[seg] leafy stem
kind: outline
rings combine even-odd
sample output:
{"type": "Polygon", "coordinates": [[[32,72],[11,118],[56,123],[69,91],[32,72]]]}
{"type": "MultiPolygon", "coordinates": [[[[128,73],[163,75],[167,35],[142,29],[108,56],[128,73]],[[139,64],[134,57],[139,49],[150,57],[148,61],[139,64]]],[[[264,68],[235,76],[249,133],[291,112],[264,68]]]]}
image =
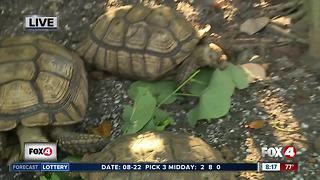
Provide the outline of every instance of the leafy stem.
{"type": "Polygon", "coordinates": [[[191,79],[190,82],[197,83],[197,84],[206,85],[206,83],[202,81],[200,81],[196,79],[191,79]]]}
{"type": "Polygon", "coordinates": [[[181,84],[170,94],[159,103],[156,107],[157,108],[158,108],[166,102],[169,98],[175,94],[183,87],[192,79],[201,71],[199,70],[196,71],[190,76],[181,84]]]}
{"type": "Polygon", "coordinates": [[[175,95],[179,96],[183,96],[196,97],[201,97],[198,95],[186,93],[175,93],[175,95]]]}
{"type": "Polygon", "coordinates": [[[133,106],[131,115],[130,116],[129,122],[132,122],[133,115],[135,114],[136,108],[137,107],[133,106]]]}

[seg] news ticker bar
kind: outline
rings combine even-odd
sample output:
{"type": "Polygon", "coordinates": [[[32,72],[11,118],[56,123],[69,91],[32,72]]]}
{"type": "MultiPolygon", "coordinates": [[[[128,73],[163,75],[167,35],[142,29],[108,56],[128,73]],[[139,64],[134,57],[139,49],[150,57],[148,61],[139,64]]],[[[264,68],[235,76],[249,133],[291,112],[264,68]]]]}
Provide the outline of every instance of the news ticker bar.
{"type": "Polygon", "coordinates": [[[61,171],[59,172],[82,171],[247,171],[270,172],[279,172],[298,171],[298,163],[269,163],[265,162],[251,163],[190,163],[71,163],[53,162],[55,163],[47,162],[32,162],[28,163],[24,162],[22,163],[14,163],[10,165],[10,171],[15,172],[37,171],[46,172],[61,171]]]}

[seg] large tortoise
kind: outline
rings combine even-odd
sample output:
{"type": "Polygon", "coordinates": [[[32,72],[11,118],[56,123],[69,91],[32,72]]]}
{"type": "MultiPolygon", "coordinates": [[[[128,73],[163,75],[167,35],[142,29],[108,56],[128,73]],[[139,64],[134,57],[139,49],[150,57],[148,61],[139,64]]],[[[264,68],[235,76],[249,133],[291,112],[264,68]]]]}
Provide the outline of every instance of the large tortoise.
{"type": "Polygon", "coordinates": [[[114,74],[120,75],[134,79],[151,80],[155,80],[163,77],[169,74],[177,74],[176,79],[179,83],[185,79],[196,69],[203,66],[218,67],[222,69],[226,67],[226,57],[223,53],[222,49],[213,43],[201,43],[201,34],[180,14],[176,11],[166,6],[154,7],[149,7],[138,4],[139,5],[130,5],[118,7],[110,10],[98,18],[91,30],[89,35],[83,42],[78,51],[80,55],[87,63],[92,65],[98,69],[105,70],[114,74]]]}
{"type": "MultiPolygon", "coordinates": [[[[144,162],[159,163],[194,163],[198,162],[217,163],[221,163],[225,162],[220,152],[216,150],[199,138],[182,133],[177,134],[170,132],[146,132],[135,134],[122,136],[108,144],[102,151],[91,154],[86,154],[81,161],[92,163],[140,163],[144,162]]],[[[86,180],[105,180],[109,179],[116,180],[120,180],[124,179],[129,180],[175,180],[179,179],[188,180],[233,180],[235,177],[233,173],[213,172],[215,171],[199,172],[140,172],[81,172],[81,177],[86,180]]]]}
{"type": "Polygon", "coordinates": [[[5,146],[5,137],[6,133],[15,129],[20,141],[21,149],[23,148],[24,142],[47,142],[48,140],[42,129],[45,129],[54,139],[58,140],[60,147],[70,153],[78,153],[91,152],[101,149],[105,144],[105,140],[98,136],[67,131],[67,126],[80,122],[84,117],[86,110],[88,98],[88,91],[86,74],[82,60],[75,54],[41,36],[28,35],[9,38],[0,41],[0,142],[0,159],[2,154],[1,152],[5,146]]]}

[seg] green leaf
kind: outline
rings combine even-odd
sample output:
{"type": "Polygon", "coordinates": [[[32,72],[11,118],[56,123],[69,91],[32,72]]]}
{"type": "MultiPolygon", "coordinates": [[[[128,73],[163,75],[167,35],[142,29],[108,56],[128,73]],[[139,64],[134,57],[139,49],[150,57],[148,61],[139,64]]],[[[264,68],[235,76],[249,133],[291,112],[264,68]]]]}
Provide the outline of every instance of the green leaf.
{"type": "Polygon", "coordinates": [[[235,85],[233,80],[230,74],[226,71],[222,71],[218,69],[213,73],[208,86],[203,92],[203,94],[206,93],[210,93],[208,92],[209,90],[211,94],[215,94],[217,93],[223,96],[227,96],[231,97],[234,92],[235,88],[235,85]],[[215,92],[216,91],[218,92],[215,92]]]}
{"type": "Polygon", "coordinates": [[[161,131],[165,129],[168,125],[172,125],[175,124],[174,120],[170,115],[168,112],[158,109],[155,113],[153,119],[153,121],[156,126],[156,130],[161,131]]]}
{"type": "Polygon", "coordinates": [[[55,172],[56,175],[62,180],[81,180],[80,174],[77,172],[55,172]]]}
{"type": "Polygon", "coordinates": [[[121,125],[123,131],[125,132],[129,129],[131,129],[132,123],[130,120],[131,116],[133,112],[133,107],[128,105],[124,105],[123,113],[122,114],[122,118],[123,122],[122,127],[121,125]]]}
{"type": "Polygon", "coordinates": [[[61,180],[59,176],[55,173],[51,173],[50,176],[51,177],[43,176],[45,175],[41,176],[40,175],[40,180],[61,180]]]}
{"type": "Polygon", "coordinates": [[[217,69],[213,74],[211,78],[208,86],[202,93],[200,97],[199,104],[193,109],[188,113],[188,121],[192,126],[196,125],[198,120],[206,119],[208,120],[221,117],[227,114],[230,108],[231,104],[231,97],[235,89],[235,85],[231,77],[228,72],[219,70],[217,69]]]}
{"type": "Polygon", "coordinates": [[[135,133],[141,130],[151,119],[155,110],[156,106],[156,99],[153,97],[148,89],[139,87],[137,90],[137,94],[134,98],[134,103],[133,107],[127,106],[124,107],[124,110],[122,116],[123,122],[124,120],[123,129],[124,133],[128,134],[135,133]]]}
{"type": "Polygon", "coordinates": [[[40,176],[40,180],[50,180],[50,178],[48,178],[45,176],[40,176]]]}
{"type": "Polygon", "coordinates": [[[249,86],[249,82],[247,76],[248,76],[243,69],[239,66],[234,65],[230,63],[229,63],[228,67],[224,70],[230,74],[235,84],[238,89],[243,89],[248,87],[249,86]]]}
{"type": "MultiPolygon", "coordinates": [[[[128,93],[130,98],[134,99],[138,92],[138,89],[142,87],[148,89],[154,97],[156,97],[158,103],[162,102],[162,101],[174,91],[176,87],[176,83],[172,81],[165,81],[151,82],[135,81],[129,88],[128,93]]],[[[175,101],[177,97],[173,95],[164,102],[163,104],[169,104],[175,101]]]]}
{"type": "Polygon", "coordinates": [[[144,132],[145,131],[155,130],[156,128],[156,126],[152,120],[150,120],[140,131],[144,132]]]}
{"type": "Polygon", "coordinates": [[[200,96],[202,92],[208,85],[213,72],[213,70],[211,69],[202,69],[204,70],[200,70],[200,71],[190,82],[187,88],[188,92],[190,92],[192,94],[200,96]]]}
{"type": "Polygon", "coordinates": [[[156,125],[156,130],[159,131],[163,131],[168,125],[173,124],[174,124],[173,121],[173,119],[171,118],[166,118],[168,119],[164,119],[156,125]]]}
{"type": "Polygon", "coordinates": [[[210,88],[201,96],[199,104],[199,108],[198,119],[209,119],[218,118],[223,116],[227,114],[230,108],[231,104],[231,97],[225,94],[222,90],[223,89],[210,88]]]}
{"type": "Polygon", "coordinates": [[[192,127],[193,127],[197,124],[198,120],[201,120],[197,117],[199,117],[199,106],[196,106],[196,107],[190,110],[187,114],[187,120],[192,127]]]}
{"type": "Polygon", "coordinates": [[[60,180],[60,178],[56,173],[52,173],[51,180],[60,180]]]}
{"type": "Polygon", "coordinates": [[[148,131],[153,130],[162,131],[169,125],[174,124],[174,121],[172,117],[170,117],[169,113],[160,109],[157,109],[151,121],[150,120],[142,130],[143,131],[148,131]]]}
{"type": "Polygon", "coordinates": [[[66,157],[61,161],[64,162],[80,162],[82,158],[81,156],[71,155],[70,155],[66,157]]]}

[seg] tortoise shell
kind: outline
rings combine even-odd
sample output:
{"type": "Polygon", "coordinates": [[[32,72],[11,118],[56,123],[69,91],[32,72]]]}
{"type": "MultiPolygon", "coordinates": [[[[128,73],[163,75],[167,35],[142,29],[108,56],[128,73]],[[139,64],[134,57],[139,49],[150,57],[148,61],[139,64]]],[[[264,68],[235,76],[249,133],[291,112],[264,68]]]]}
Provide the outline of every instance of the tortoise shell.
{"type": "MultiPolygon", "coordinates": [[[[199,138],[191,136],[187,134],[177,134],[170,132],[146,132],[130,135],[122,136],[108,144],[102,151],[92,154],[86,154],[82,160],[83,162],[102,163],[123,163],[127,162],[132,163],[142,162],[157,163],[165,162],[176,163],[189,163],[202,162],[221,163],[225,162],[220,152],[216,150],[199,138]]],[[[82,178],[89,180],[116,179],[139,180],[144,179],[161,180],[159,179],[172,180],[180,179],[187,180],[201,179],[212,180],[216,180],[225,179],[232,180],[235,176],[229,173],[214,172],[175,172],[131,172],[123,173],[125,172],[95,172],[89,173],[85,172],[81,173],[82,178]]]]}
{"type": "Polygon", "coordinates": [[[136,79],[152,80],[159,79],[182,63],[191,53],[197,45],[199,41],[198,35],[192,26],[182,15],[168,7],[162,6],[153,8],[140,5],[128,5],[112,9],[98,18],[91,30],[89,35],[79,48],[78,51],[85,61],[99,69],[108,71],[112,73],[136,79]]]}
{"type": "Polygon", "coordinates": [[[75,123],[81,121],[86,111],[88,96],[86,74],[83,63],[80,58],[74,54],[69,52],[64,48],[52,42],[48,39],[42,36],[17,36],[0,41],[0,131],[7,131],[13,129],[20,123],[25,126],[65,125],[75,123]]]}

